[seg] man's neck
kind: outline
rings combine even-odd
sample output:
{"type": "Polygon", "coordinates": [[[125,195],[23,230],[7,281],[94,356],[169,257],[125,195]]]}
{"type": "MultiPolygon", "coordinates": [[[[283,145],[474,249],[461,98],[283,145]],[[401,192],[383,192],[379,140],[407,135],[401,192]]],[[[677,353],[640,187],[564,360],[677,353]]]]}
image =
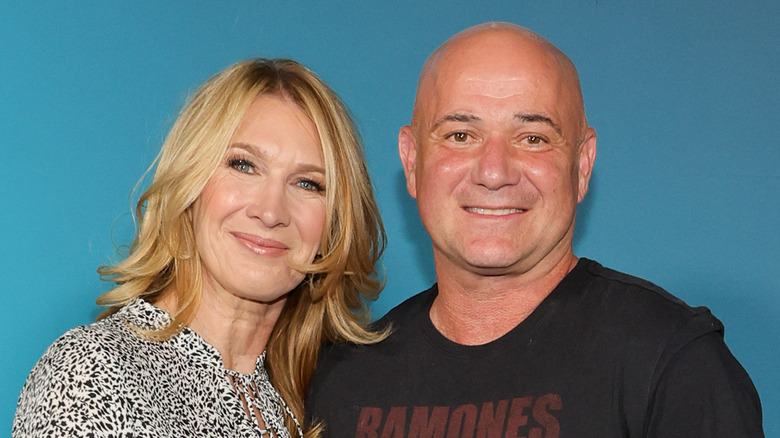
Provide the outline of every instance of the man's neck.
{"type": "Polygon", "coordinates": [[[478,275],[453,275],[447,272],[442,272],[437,264],[438,294],[430,310],[430,316],[433,324],[442,335],[454,342],[465,345],[481,345],[493,341],[506,334],[527,318],[573,268],[578,260],[572,253],[541,273],[528,273],[517,275],[482,276],[478,275]]]}

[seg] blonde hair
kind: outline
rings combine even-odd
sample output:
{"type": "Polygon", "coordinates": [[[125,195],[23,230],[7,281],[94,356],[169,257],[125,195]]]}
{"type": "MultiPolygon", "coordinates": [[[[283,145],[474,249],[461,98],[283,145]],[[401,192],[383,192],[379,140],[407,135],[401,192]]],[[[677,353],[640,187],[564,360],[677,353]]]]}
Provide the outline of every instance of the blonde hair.
{"type": "MultiPolygon", "coordinates": [[[[253,59],[238,63],[217,74],[200,87],[183,109],[173,126],[156,160],[157,165],[152,184],[141,196],[135,210],[139,225],[128,257],[115,266],[102,266],[98,270],[104,280],[115,282],[118,286],[97,299],[98,305],[109,306],[99,318],[106,317],[140,296],[155,303],[167,293],[175,294],[176,309],[171,312],[173,323],[159,331],[138,331],[151,340],[165,340],[175,335],[194,318],[202,289],[201,266],[187,209],[196,199],[224,156],[231,138],[251,103],[260,95],[277,94],[293,101],[308,115],[316,127],[322,147],[326,173],[326,221],[321,243],[321,253],[312,263],[294,267],[307,273],[305,280],[289,294],[283,310],[268,341],[266,364],[273,383],[298,418],[303,418],[303,399],[316,364],[319,347],[325,342],[373,343],[386,335],[365,329],[369,319],[366,301],[375,299],[383,285],[375,267],[384,249],[386,237],[375,201],[362,149],[362,142],[349,112],[335,93],[311,71],[295,61],[283,59],[253,59]]],[[[288,429],[295,435],[295,425],[288,418],[288,429]]]]}

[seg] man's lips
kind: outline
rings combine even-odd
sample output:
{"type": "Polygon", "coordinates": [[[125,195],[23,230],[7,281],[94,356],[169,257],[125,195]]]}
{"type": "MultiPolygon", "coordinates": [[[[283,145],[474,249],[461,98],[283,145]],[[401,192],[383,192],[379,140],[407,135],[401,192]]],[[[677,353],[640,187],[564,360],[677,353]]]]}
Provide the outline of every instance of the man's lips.
{"type": "Polygon", "coordinates": [[[242,244],[254,253],[264,255],[271,253],[280,253],[290,248],[288,246],[281,242],[271,239],[262,238],[256,235],[239,232],[232,232],[231,234],[242,244]]]}
{"type": "Polygon", "coordinates": [[[465,210],[472,213],[483,215],[494,216],[500,216],[513,214],[525,212],[525,209],[513,208],[498,208],[476,207],[465,207],[465,210]]]}

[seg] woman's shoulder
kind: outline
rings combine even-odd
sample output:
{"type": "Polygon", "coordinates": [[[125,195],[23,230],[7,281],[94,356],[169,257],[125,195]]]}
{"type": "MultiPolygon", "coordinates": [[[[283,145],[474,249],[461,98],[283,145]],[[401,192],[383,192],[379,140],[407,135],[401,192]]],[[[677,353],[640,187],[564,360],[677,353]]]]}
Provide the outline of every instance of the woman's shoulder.
{"type": "Polygon", "coordinates": [[[14,437],[37,436],[84,436],[100,430],[95,436],[121,436],[133,427],[132,411],[139,397],[147,397],[150,383],[148,377],[159,372],[158,365],[169,363],[174,354],[170,343],[146,340],[132,328],[153,329],[167,321],[166,313],[139,299],[123,307],[112,315],[99,321],[73,328],[65,332],[48,347],[31,371],[20,394],[14,424],[14,437]]]}
{"type": "Polygon", "coordinates": [[[70,329],[55,340],[45,351],[34,367],[30,377],[34,378],[36,374],[42,374],[48,378],[63,378],[63,375],[72,376],[82,373],[97,376],[96,372],[98,368],[102,375],[110,374],[113,368],[121,368],[116,359],[121,356],[122,349],[126,347],[127,330],[118,319],[113,316],[107,319],[70,329]]]}
{"type": "Polygon", "coordinates": [[[120,320],[112,317],[100,321],[68,330],[49,346],[33,368],[26,381],[19,398],[13,429],[13,436],[27,436],[34,431],[63,435],[81,436],[79,432],[98,427],[112,432],[116,426],[109,426],[115,413],[121,412],[122,362],[122,341],[126,336],[120,320]]]}
{"type": "Polygon", "coordinates": [[[110,374],[112,369],[127,371],[128,362],[134,362],[139,355],[151,354],[162,347],[164,343],[155,342],[143,339],[133,327],[144,329],[154,329],[168,322],[167,315],[152,305],[139,299],[127,305],[108,317],[95,322],[70,329],[54,341],[47,349],[36,366],[52,366],[77,371],[81,369],[99,367],[110,374]]]}

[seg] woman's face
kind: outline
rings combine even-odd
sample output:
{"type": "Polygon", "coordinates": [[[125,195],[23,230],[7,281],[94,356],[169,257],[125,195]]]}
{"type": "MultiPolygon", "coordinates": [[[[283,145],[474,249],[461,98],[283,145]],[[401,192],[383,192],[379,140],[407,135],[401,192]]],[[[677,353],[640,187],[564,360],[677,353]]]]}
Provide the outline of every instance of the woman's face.
{"type": "Polygon", "coordinates": [[[280,96],[269,95],[259,97],[252,103],[232,139],[224,159],[190,209],[195,237],[203,269],[203,293],[227,294],[246,300],[265,303],[276,302],[300,283],[304,275],[290,267],[289,260],[301,263],[312,261],[318,251],[325,220],[325,171],[321,147],[315,126],[304,112],[295,104],[280,96]]]}

